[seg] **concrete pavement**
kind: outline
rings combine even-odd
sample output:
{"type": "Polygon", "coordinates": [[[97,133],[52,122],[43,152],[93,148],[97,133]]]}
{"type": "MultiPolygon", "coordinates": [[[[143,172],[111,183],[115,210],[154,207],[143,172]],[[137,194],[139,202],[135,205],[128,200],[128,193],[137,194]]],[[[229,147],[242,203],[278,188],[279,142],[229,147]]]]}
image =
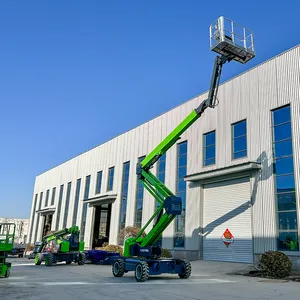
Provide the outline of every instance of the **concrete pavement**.
{"type": "Polygon", "coordinates": [[[197,261],[192,263],[192,276],[186,280],[179,279],[178,275],[169,275],[150,277],[148,281],[141,283],[136,283],[133,273],[126,274],[121,278],[112,277],[111,266],[92,265],[88,264],[80,267],[76,264],[66,265],[62,263],[52,267],[38,266],[33,265],[33,260],[12,258],[11,261],[13,265],[9,279],[0,278],[0,299],[28,299],[32,300],[39,299],[102,299],[116,299],[137,300],[146,299],[171,300],[182,299],[187,300],[194,299],[220,299],[224,300],[241,299],[264,299],[281,300],[287,298],[291,300],[299,298],[300,283],[232,275],[227,275],[246,270],[250,266],[242,264],[197,261]]]}

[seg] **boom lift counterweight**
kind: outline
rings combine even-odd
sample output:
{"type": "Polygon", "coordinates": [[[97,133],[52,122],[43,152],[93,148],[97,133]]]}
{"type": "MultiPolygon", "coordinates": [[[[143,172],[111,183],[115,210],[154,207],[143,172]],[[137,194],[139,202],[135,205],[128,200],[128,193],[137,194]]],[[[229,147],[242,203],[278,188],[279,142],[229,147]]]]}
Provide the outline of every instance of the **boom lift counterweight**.
{"type": "MultiPolygon", "coordinates": [[[[191,273],[191,265],[189,261],[177,259],[160,259],[161,252],[161,248],[155,245],[162,235],[163,232],[176,217],[182,213],[182,199],[176,196],[156,177],[149,171],[158,159],[163,155],[177,142],[180,137],[204,112],[208,107],[213,108],[216,106],[217,94],[223,65],[227,62],[234,60],[244,63],[254,57],[254,51],[245,47],[246,43],[241,47],[235,43],[235,34],[232,30],[229,40],[224,23],[225,18],[221,17],[217,21],[217,23],[212,25],[218,31],[213,33],[218,42],[212,49],[222,55],[215,58],[214,67],[208,97],[195,109],[151,152],[137,166],[136,172],[139,180],[147,190],[156,200],[160,204],[153,215],[143,227],[136,237],[128,238],[124,243],[124,258],[120,258],[115,261],[112,268],[113,275],[116,277],[122,277],[126,271],[135,271],[135,279],[140,282],[147,280],[149,275],[154,275],[166,273],[178,274],[180,278],[188,278],[191,273]],[[142,234],[156,216],[157,216],[156,222],[150,231],[142,238],[142,234]]],[[[251,40],[253,44],[252,34],[251,34],[251,40]]],[[[234,28],[232,24],[231,28],[234,28]]]]}

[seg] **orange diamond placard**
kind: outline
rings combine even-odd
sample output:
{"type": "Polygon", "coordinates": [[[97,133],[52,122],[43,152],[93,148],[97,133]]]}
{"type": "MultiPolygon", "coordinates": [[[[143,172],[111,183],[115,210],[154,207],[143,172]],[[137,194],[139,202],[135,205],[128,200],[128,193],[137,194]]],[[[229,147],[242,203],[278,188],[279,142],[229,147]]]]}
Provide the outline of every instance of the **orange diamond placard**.
{"type": "Polygon", "coordinates": [[[222,238],[223,242],[226,245],[227,249],[232,242],[233,244],[234,238],[234,237],[231,232],[230,232],[228,228],[227,228],[223,234],[221,238],[222,238]]]}

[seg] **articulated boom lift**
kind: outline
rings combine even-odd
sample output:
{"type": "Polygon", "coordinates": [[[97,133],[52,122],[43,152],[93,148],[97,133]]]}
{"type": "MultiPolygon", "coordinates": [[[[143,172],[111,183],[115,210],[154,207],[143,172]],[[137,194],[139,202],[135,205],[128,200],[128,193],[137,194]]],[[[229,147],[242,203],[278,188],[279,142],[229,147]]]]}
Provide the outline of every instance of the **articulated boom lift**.
{"type": "Polygon", "coordinates": [[[65,261],[68,265],[73,262],[78,262],[79,266],[85,264],[84,243],[79,241],[79,237],[80,233],[78,226],[71,226],[73,227],[63,229],[52,233],[43,237],[40,245],[35,257],[35,264],[39,266],[44,259],[46,266],[51,266],[57,262],[65,261]]]}
{"type": "Polygon", "coordinates": [[[138,166],[136,172],[139,180],[148,191],[160,204],[153,215],[141,230],[136,237],[128,238],[124,244],[124,258],[120,258],[115,261],[112,268],[113,275],[120,278],[125,272],[134,271],[136,280],[140,282],[147,280],[149,275],[155,275],[163,273],[169,273],[178,274],[180,278],[188,278],[191,273],[191,265],[189,261],[177,259],[160,259],[161,251],[160,247],[155,245],[162,235],[163,232],[168,226],[182,211],[182,199],[173,194],[170,190],[151,173],[150,170],[158,159],[163,155],[177,142],[180,137],[204,112],[208,108],[214,108],[216,105],[217,94],[223,65],[227,62],[234,60],[244,64],[255,56],[254,50],[252,33],[246,37],[246,29],[243,28],[244,36],[239,36],[234,30],[235,26],[240,26],[223,17],[220,17],[216,22],[211,25],[210,30],[211,40],[216,42],[213,46],[212,41],[210,49],[222,55],[216,57],[208,97],[181,122],[152,152],[148,154],[138,166]],[[145,237],[141,235],[157,215],[157,219],[155,224],[145,237]],[[225,22],[229,21],[230,28],[228,31],[225,22]],[[250,46],[246,43],[250,38],[250,46]],[[238,44],[242,41],[242,45],[238,44]]]}

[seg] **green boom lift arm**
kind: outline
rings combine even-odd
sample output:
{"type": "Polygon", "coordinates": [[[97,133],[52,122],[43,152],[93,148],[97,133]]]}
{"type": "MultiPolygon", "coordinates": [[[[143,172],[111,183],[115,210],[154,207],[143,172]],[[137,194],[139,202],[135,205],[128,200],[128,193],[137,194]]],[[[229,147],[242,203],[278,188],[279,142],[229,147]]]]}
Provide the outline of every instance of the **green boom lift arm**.
{"type": "Polygon", "coordinates": [[[184,119],[164,140],[137,165],[137,172],[138,179],[148,191],[160,204],[152,216],[140,231],[136,237],[126,239],[124,245],[124,257],[139,256],[151,257],[159,255],[159,248],[154,246],[157,240],[161,237],[163,232],[174,219],[176,216],[181,214],[182,206],[182,201],[180,197],[176,197],[159,179],[150,172],[150,170],[158,159],[168,151],[177,141],[180,137],[204,112],[209,107],[214,108],[216,105],[216,98],[221,75],[222,67],[227,61],[231,61],[234,57],[233,55],[222,55],[215,58],[214,66],[208,98],[205,100],[184,119]],[[153,227],[145,237],[142,237],[142,234],[156,216],[158,217],[153,227]]]}

